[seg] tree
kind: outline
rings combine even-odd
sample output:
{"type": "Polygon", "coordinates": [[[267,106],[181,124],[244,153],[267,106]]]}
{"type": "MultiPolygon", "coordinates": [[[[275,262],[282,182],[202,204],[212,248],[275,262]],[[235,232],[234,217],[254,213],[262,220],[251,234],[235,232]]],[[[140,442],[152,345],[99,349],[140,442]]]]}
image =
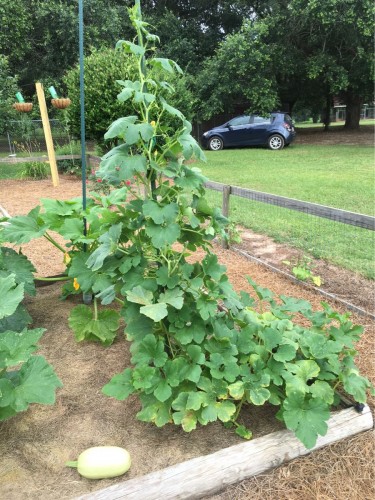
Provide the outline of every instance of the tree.
{"type": "Polygon", "coordinates": [[[257,5],[259,2],[254,1],[250,2],[242,0],[231,1],[227,0],[170,0],[156,1],[150,0],[142,3],[142,8],[146,18],[160,33],[161,45],[157,51],[165,57],[172,58],[194,75],[204,59],[212,55],[220,42],[229,34],[239,30],[244,18],[248,18],[253,15],[256,9],[253,4],[257,5]]]}
{"type": "MultiPolygon", "coordinates": [[[[12,72],[20,75],[21,85],[31,84],[38,80],[53,79],[58,83],[65,71],[75,65],[78,60],[78,2],[72,2],[68,0],[16,0],[0,8],[0,13],[4,22],[0,35],[0,50],[3,54],[8,55],[12,72]]],[[[84,41],[86,54],[90,54],[94,46],[97,50],[101,47],[114,47],[117,40],[125,35],[129,29],[129,20],[124,14],[124,2],[117,2],[113,0],[84,0],[84,41]]],[[[132,4],[130,0],[126,4],[132,4]]]]}
{"type": "Polygon", "coordinates": [[[291,110],[297,100],[310,101],[311,107],[324,106],[326,116],[325,123],[329,124],[329,109],[334,95],[342,95],[347,105],[347,116],[346,127],[358,127],[361,101],[373,99],[372,23],[374,8],[369,0],[328,0],[324,2],[313,0],[277,0],[269,4],[270,10],[265,9],[262,14],[255,17],[252,22],[246,21],[240,33],[227,36],[213,57],[207,62],[200,78],[200,94],[207,102],[202,102],[202,108],[207,111],[211,108],[213,112],[224,107],[233,108],[233,98],[249,104],[251,109],[271,107],[278,100],[269,96],[277,93],[279,102],[291,110]]]}
{"type": "Polygon", "coordinates": [[[0,136],[6,132],[6,127],[7,123],[10,119],[15,118],[17,112],[13,110],[12,105],[15,101],[15,95],[17,91],[17,81],[16,77],[12,76],[10,72],[8,59],[4,56],[0,54],[0,136]]]}
{"type": "Polygon", "coordinates": [[[199,118],[206,119],[220,112],[232,112],[238,109],[260,112],[265,112],[275,108],[279,101],[277,93],[277,83],[272,70],[271,59],[272,52],[262,42],[263,30],[268,28],[261,23],[246,22],[239,33],[227,36],[221,44],[213,57],[205,61],[203,68],[197,79],[197,90],[199,98],[198,113],[199,118]]]}
{"type": "MultiPolygon", "coordinates": [[[[345,126],[349,128],[358,128],[361,104],[364,100],[373,99],[373,59],[372,40],[374,5],[368,0],[330,0],[323,2],[312,0],[293,0],[286,9],[278,9],[278,29],[276,33],[277,44],[282,51],[284,40],[284,52],[293,46],[299,55],[295,62],[295,67],[300,67],[304,74],[301,89],[310,93],[312,102],[316,99],[316,88],[319,89],[319,99],[325,101],[325,125],[329,124],[329,110],[333,97],[339,95],[343,97],[347,106],[347,118],[345,126]]],[[[265,43],[270,41],[265,39],[265,43]]]]}

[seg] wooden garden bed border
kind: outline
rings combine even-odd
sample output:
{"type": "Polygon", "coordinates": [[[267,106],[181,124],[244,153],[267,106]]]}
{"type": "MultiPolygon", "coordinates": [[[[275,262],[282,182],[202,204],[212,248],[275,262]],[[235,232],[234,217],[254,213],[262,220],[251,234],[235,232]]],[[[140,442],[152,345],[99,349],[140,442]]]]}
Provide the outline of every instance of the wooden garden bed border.
{"type": "Polygon", "coordinates": [[[76,498],[76,500],[115,500],[119,499],[134,500],[160,500],[195,499],[214,494],[230,485],[278,466],[295,458],[306,455],[315,450],[372,428],[373,420],[369,407],[366,405],[360,414],[353,408],[344,409],[332,415],[328,422],[328,431],[326,435],[319,438],[315,447],[310,450],[306,449],[296,437],[288,430],[278,431],[256,439],[233,446],[205,456],[201,456],[155,472],[110,486],[106,488],[76,498]]]}

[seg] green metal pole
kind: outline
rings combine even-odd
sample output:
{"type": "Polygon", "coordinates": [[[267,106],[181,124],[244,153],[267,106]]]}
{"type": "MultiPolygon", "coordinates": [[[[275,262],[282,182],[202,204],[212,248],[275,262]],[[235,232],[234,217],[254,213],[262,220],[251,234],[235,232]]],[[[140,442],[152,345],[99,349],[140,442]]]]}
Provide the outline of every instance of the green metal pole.
{"type": "MultiPolygon", "coordinates": [[[[86,155],[85,132],[85,113],[84,90],[84,62],[83,39],[83,0],[79,0],[79,55],[80,77],[80,111],[81,133],[81,145],[82,167],[82,197],[83,209],[86,210],[86,155]]],[[[84,235],[86,235],[86,220],[84,220],[84,235]]]]}

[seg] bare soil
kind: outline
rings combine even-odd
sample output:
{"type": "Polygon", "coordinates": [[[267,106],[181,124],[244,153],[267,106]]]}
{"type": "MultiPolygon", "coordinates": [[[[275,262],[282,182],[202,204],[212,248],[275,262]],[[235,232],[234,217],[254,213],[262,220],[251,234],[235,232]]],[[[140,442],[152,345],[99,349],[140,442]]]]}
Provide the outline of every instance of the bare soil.
{"type": "MultiPolygon", "coordinates": [[[[162,429],[137,421],[135,416],[139,408],[138,400],[132,397],[123,403],[101,395],[101,388],[114,374],[123,370],[129,363],[128,343],[120,336],[113,346],[105,348],[93,343],[76,343],[67,325],[67,317],[76,300],[59,301],[59,285],[39,289],[36,297],[28,300],[27,305],[36,326],[48,329],[42,340],[41,353],[53,364],[64,385],[58,392],[56,405],[50,406],[33,405],[29,410],[0,425],[0,497],[8,500],[70,498],[198,456],[241,442],[240,438],[217,423],[187,434],[175,427],[167,426],[162,429]],[[77,472],[64,466],[66,461],[75,459],[81,451],[90,446],[105,444],[123,446],[131,452],[133,466],[126,476],[114,480],[90,481],[80,477],[77,472]]],[[[212,498],[223,500],[232,499],[372,499],[375,495],[374,480],[374,443],[372,431],[331,446],[272,471],[232,487],[212,498]]],[[[246,278],[247,274],[262,286],[270,288],[276,293],[300,297],[310,301],[318,310],[322,297],[314,290],[303,287],[231,250],[224,250],[217,245],[215,249],[221,263],[227,266],[229,278],[237,290],[250,290],[246,278]]],[[[0,181],[0,203],[12,216],[26,213],[44,197],[65,199],[81,195],[81,182],[62,177],[58,188],[52,188],[50,181],[0,181]]],[[[49,276],[63,271],[61,253],[40,241],[25,246],[24,252],[34,263],[40,275],[49,276]]],[[[365,332],[357,347],[359,352],[358,363],[363,373],[374,381],[374,323],[369,317],[353,314],[353,321],[364,326],[365,332]]],[[[243,412],[244,422],[250,426],[256,437],[279,429],[280,425],[273,417],[271,408],[243,412]]],[[[272,243],[265,239],[257,250],[264,255],[272,243]]],[[[331,306],[344,313],[343,307],[328,299],[331,306]]],[[[289,254],[289,250],[276,248],[276,253],[289,254]]],[[[375,408],[375,401],[371,398],[370,407],[375,408]]],[[[194,258],[200,259],[203,255],[198,252],[194,258]]],[[[279,264],[271,255],[272,264],[279,264]]]]}
{"type": "Polygon", "coordinates": [[[333,145],[365,145],[374,146],[374,127],[369,125],[364,125],[360,126],[359,130],[346,130],[343,125],[339,125],[331,126],[328,131],[324,131],[323,126],[311,128],[298,128],[297,124],[297,133],[296,144],[333,145]]]}

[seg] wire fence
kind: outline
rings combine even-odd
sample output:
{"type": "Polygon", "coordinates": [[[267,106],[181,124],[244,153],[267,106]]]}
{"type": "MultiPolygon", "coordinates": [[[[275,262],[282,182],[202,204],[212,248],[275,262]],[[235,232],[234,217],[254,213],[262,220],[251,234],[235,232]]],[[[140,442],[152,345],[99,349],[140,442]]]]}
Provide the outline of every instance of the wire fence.
{"type": "Polygon", "coordinates": [[[259,234],[265,234],[277,242],[287,244],[308,254],[313,257],[326,260],[332,263],[360,273],[368,278],[375,279],[374,251],[375,247],[375,217],[355,213],[315,204],[246,189],[210,182],[206,186],[208,199],[213,205],[222,207],[224,212],[232,222],[259,234]]]}
{"type": "MultiPolygon", "coordinates": [[[[45,139],[43,129],[42,120],[38,119],[31,119],[27,116],[23,116],[21,120],[10,120],[7,124],[7,128],[5,136],[0,137],[0,152],[9,151],[10,154],[15,154],[23,149],[35,151],[42,151],[46,149],[45,139]]],[[[61,121],[57,119],[49,119],[55,145],[59,146],[67,143],[71,140],[66,125],[61,121]]]]}

